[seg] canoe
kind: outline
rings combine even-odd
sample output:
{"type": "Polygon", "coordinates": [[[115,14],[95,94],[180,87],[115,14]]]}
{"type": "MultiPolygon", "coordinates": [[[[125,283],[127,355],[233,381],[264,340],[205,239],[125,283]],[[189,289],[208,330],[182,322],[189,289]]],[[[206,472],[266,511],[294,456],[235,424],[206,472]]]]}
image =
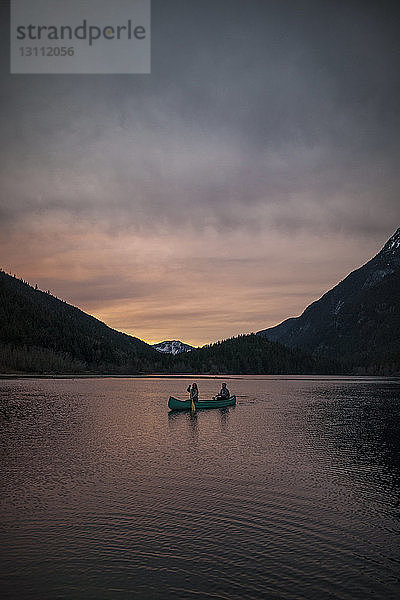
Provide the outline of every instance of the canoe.
{"type": "MultiPolygon", "coordinates": [[[[227,399],[217,400],[204,400],[196,401],[195,404],[196,410],[200,409],[204,409],[221,408],[236,405],[236,396],[234,395],[227,399]]],[[[172,410],[191,410],[191,401],[189,400],[182,401],[175,398],[171,396],[168,402],[168,407],[172,410]]]]}

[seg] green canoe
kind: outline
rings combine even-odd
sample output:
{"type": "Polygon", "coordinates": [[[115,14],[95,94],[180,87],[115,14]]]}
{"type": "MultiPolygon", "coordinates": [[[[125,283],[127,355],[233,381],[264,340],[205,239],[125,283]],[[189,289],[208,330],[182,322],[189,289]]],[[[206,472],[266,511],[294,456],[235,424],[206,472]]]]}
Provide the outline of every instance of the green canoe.
{"type": "MultiPolygon", "coordinates": [[[[229,398],[221,400],[202,400],[195,402],[196,410],[201,409],[224,408],[222,407],[234,406],[236,403],[236,396],[234,395],[229,398]]],[[[171,396],[168,402],[168,407],[172,410],[191,410],[191,400],[181,401],[171,396]]]]}

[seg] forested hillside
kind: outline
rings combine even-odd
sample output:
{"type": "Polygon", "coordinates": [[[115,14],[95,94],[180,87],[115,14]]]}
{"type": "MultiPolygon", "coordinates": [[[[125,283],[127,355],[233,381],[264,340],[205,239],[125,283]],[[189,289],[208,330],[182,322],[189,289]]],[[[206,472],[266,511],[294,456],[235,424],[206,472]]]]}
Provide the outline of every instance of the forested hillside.
{"type": "Polygon", "coordinates": [[[34,288],[25,282],[0,271],[0,373],[105,373],[114,374],[161,373],[218,373],[222,374],[237,373],[259,374],[278,373],[332,373],[341,371],[341,366],[328,360],[321,361],[301,351],[290,349],[253,334],[230,339],[174,356],[161,353],[140,340],[114,330],[89,315],[46,292],[34,288]]]}
{"type": "Polygon", "coordinates": [[[344,368],[337,362],[326,359],[320,360],[307,354],[303,351],[288,348],[278,343],[270,341],[266,338],[252,334],[235,337],[212,344],[175,357],[175,370],[179,372],[197,373],[256,374],[313,374],[322,373],[327,374],[344,372],[344,368]]]}
{"type": "Polygon", "coordinates": [[[161,354],[137,338],[115,331],[93,317],[47,293],[34,288],[25,282],[0,271],[0,369],[4,372],[86,372],[132,373],[156,371],[164,371],[169,365],[170,357],[161,354]]]}

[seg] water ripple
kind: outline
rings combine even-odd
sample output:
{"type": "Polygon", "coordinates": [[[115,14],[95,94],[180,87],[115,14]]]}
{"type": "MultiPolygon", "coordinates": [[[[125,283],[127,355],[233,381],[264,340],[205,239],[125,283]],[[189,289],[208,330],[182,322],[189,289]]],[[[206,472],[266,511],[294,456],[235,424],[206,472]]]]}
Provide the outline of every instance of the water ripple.
{"type": "MultiPolygon", "coordinates": [[[[0,581],[6,598],[24,600],[82,599],[183,599],[256,600],[393,599],[399,596],[400,553],[398,548],[400,472],[397,426],[399,414],[399,386],[380,380],[266,379],[250,378],[229,381],[239,398],[237,409],[168,416],[165,402],[170,394],[179,396],[185,382],[156,380],[0,381],[1,464],[4,488],[1,529],[6,555],[0,581]]],[[[200,382],[204,393],[213,393],[214,380],[200,382]]]]}

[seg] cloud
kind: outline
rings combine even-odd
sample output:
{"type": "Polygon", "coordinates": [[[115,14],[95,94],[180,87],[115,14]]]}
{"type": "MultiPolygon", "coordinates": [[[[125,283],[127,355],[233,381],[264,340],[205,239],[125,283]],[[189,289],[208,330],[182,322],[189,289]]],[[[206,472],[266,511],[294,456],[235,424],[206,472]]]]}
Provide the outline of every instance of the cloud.
{"type": "Polygon", "coordinates": [[[275,8],[272,3],[231,3],[228,16],[225,3],[202,3],[201,11],[192,3],[175,2],[174,19],[163,19],[166,7],[156,3],[153,18],[153,74],[147,78],[98,77],[9,78],[3,113],[3,180],[2,222],[6,225],[38,215],[61,213],[111,228],[155,229],[213,226],[218,229],[297,228],[384,230],[400,216],[397,179],[399,148],[397,137],[399,87],[398,44],[390,19],[382,11],[350,4],[339,10],[330,3],[308,3],[299,11],[288,1],[275,8]]]}
{"type": "Polygon", "coordinates": [[[340,6],[324,0],[305,2],[230,2],[182,0],[153,2],[151,76],[10,76],[4,63],[2,75],[0,170],[2,189],[0,201],[0,243],[3,265],[117,326],[143,337],[184,337],[189,341],[207,341],[239,331],[261,329],[303,309],[304,305],[373,253],[400,223],[398,168],[399,156],[398,134],[400,89],[399,40],[394,16],[389,6],[349,1],[340,6]]]}

